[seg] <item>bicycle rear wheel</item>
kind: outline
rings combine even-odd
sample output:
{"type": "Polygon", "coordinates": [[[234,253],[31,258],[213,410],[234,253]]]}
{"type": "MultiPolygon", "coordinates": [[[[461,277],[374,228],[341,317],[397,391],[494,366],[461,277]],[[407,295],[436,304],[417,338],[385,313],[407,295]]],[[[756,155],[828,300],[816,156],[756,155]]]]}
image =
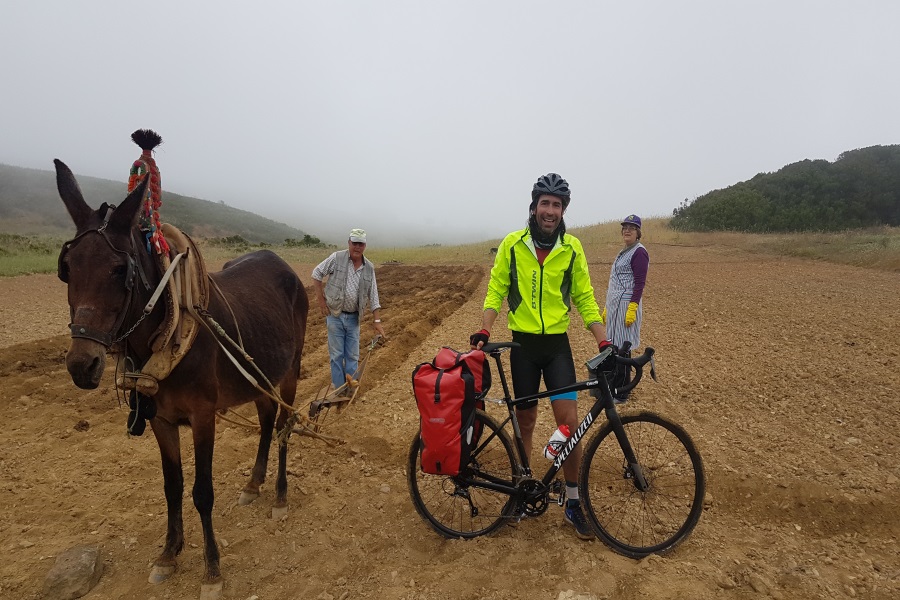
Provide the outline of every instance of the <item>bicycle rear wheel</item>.
{"type": "Polygon", "coordinates": [[[449,538],[471,538],[489,533],[499,527],[512,512],[514,502],[512,496],[506,493],[478,487],[478,481],[489,481],[512,486],[516,463],[512,445],[506,432],[502,430],[492,418],[479,409],[475,414],[475,431],[480,432],[479,440],[466,468],[458,476],[432,475],[423,472],[421,468],[420,438],[418,432],[411,445],[408,458],[407,478],[410,495],[417,512],[436,531],[449,538]]]}
{"type": "Polygon", "coordinates": [[[611,424],[607,423],[590,439],[585,449],[579,481],[579,490],[584,503],[587,517],[602,541],[615,551],[633,558],[669,551],[686,539],[696,525],[701,515],[706,483],[702,460],[690,436],[679,426],[653,413],[642,412],[621,417],[625,432],[649,487],[643,492],[638,489],[632,468],[628,465],[611,424]]]}

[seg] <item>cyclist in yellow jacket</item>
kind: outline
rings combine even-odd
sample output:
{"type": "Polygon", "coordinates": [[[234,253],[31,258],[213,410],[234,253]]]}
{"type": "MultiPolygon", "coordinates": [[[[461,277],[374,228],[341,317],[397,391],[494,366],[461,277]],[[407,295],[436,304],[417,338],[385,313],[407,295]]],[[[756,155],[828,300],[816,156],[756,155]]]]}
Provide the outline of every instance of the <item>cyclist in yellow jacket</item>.
{"type": "MultiPolygon", "coordinates": [[[[512,332],[512,340],[521,346],[511,350],[510,361],[514,393],[518,397],[538,393],[542,375],[547,390],[575,383],[576,373],[567,331],[570,322],[569,313],[573,303],[601,349],[609,344],[590,278],[587,262],[580,241],[566,232],[563,217],[571,198],[568,182],[557,174],[550,173],[539,178],[533,187],[527,228],[508,234],[498,248],[485,299],[481,330],[470,337],[470,344],[477,349],[486,343],[505,297],[508,304],[508,325],[512,332]]],[[[580,443],[563,464],[567,502],[564,518],[582,539],[591,539],[593,534],[583,514],[578,493],[577,480],[582,451],[580,443]]],[[[551,397],[551,406],[558,425],[567,424],[573,432],[578,425],[577,394],[573,392],[551,397]]],[[[537,400],[517,407],[517,415],[524,444],[530,461],[534,428],[537,416],[537,400]]]]}

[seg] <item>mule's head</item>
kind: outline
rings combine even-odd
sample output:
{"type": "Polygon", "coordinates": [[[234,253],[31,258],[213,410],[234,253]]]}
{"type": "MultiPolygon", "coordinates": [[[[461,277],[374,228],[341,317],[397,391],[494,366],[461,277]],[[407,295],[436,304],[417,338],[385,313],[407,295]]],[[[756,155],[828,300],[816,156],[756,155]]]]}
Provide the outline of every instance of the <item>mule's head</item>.
{"type": "Polygon", "coordinates": [[[106,352],[119,335],[131,307],[136,276],[141,258],[134,242],[133,234],[147,183],[146,177],[118,207],[104,203],[97,211],[87,205],[71,170],[59,160],[55,160],[58,191],[76,227],[76,237],[64,244],[59,257],[59,277],[68,284],[68,301],[70,308],[72,339],[66,358],[66,366],[76,386],[85,389],[94,389],[99,385],[105,365],[106,352]]]}

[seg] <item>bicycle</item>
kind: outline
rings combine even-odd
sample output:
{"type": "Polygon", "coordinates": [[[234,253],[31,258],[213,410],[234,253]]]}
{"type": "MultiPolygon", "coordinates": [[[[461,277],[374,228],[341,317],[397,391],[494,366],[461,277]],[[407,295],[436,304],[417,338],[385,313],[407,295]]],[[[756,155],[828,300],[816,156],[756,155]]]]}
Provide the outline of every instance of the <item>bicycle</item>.
{"type": "Polygon", "coordinates": [[[476,410],[473,425],[474,439],[469,460],[457,476],[430,475],[423,472],[420,463],[420,436],[416,434],[408,455],[407,479],[412,501],[419,515],[437,532],[449,538],[472,538],[493,532],[502,525],[543,514],[553,499],[562,507],[565,503],[565,487],[555,478],[562,464],[604,410],[608,421],[588,440],[579,470],[578,487],[586,517],[597,536],[614,551],[634,559],[670,551],[687,538],[701,518],[706,482],[701,456],[687,432],[678,425],[650,411],[619,416],[613,396],[631,391],[641,380],[645,364],[651,363],[651,377],[656,380],[652,347],[636,358],[621,357],[608,348],[585,363],[591,379],[519,398],[512,398],[501,360],[502,353],[518,344],[512,342],[486,343],[481,349],[495,360],[505,398],[484,401],[506,406],[508,415],[500,424],[483,410],[476,410]],[[515,406],[530,400],[586,389],[597,399],[541,479],[533,477],[515,413],[515,406]],[[630,383],[612,390],[608,380],[617,364],[634,367],[636,373],[630,383]],[[507,425],[512,427],[515,447],[507,431],[507,425]]]}

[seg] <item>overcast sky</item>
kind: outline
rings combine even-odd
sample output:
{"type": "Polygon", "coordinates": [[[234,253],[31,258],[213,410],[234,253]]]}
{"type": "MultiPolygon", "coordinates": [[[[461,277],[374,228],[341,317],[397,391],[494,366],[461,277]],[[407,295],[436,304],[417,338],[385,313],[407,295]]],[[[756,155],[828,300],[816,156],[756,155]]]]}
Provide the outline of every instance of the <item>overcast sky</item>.
{"type": "Polygon", "coordinates": [[[165,141],[156,154],[164,190],[221,202],[293,225],[329,241],[343,242],[351,226],[368,229],[370,247],[433,243],[451,244],[497,238],[525,224],[531,187],[539,175],[556,171],[568,180],[574,196],[565,220],[570,227],[619,219],[629,214],[668,216],[680,202],[807,158],[833,161],[843,150],[900,143],[899,1],[645,1],[641,2],[433,1],[158,1],[150,2],[35,0],[4,3],[1,19],[0,163],[52,170],[52,158],[60,158],[78,174],[124,180],[139,151],[129,137],[140,126],[157,130],[165,141]]]}

